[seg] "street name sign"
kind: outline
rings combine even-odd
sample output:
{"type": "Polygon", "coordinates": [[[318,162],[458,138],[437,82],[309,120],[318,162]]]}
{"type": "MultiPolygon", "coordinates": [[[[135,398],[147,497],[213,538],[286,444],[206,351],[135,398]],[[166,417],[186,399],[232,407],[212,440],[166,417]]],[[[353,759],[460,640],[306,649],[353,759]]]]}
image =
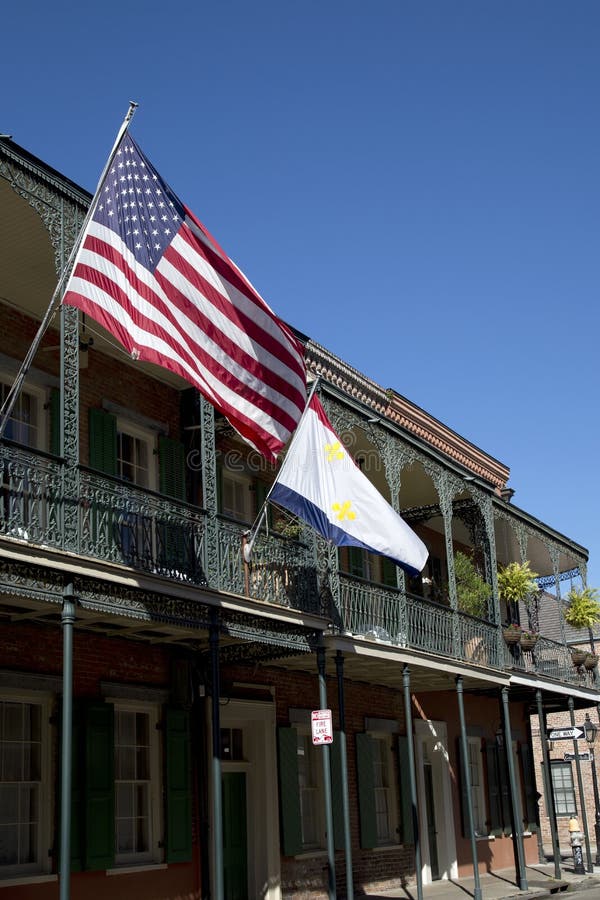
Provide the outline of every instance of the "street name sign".
{"type": "Polygon", "coordinates": [[[576,726],[565,728],[554,728],[548,729],[547,739],[551,741],[563,740],[564,739],[578,740],[585,734],[584,730],[576,726]]]}
{"type": "Polygon", "coordinates": [[[578,758],[582,761],[590,761],[591,755],[589,751],[583,751],[576,754],[572,752],[564,752],[564,761],[572,761],[578,758]]]}

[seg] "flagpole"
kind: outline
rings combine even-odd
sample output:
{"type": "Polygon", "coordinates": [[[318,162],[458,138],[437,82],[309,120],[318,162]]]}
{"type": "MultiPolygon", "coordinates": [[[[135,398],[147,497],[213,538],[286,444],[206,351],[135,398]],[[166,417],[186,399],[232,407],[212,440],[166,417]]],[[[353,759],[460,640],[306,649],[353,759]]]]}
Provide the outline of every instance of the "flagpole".
{"type": "MultiPolygon", "coordinates": [[[[244,533],[243,540],[243,554],[244,562],[249,565],[254,544],[259,531],[266,516],[267,506],[271,494],[278,480],[279,474],[278,474],[271,485],[254,523],[248,531],[244,533]]],[[[288,453],[291,448],[296,435],[299,431],[302,424],[308,412],[309,407],[320,381],[320,376],[317,376],[312,384],[303,412],[299,420],[288,448],[288,453]]]]}
{"type": "Polygon", "coordinates": [[[128,111],[119,130],[112,149],[99,180],[92,200],[66,264],[63,269],[47,310],[13,384],[10,389],[0,410],[0,440],[2,439],[7,424],[28,372],[44,335],[56,311],[57,300],[61,297],[67,277],[70,273],[72,265],[81,245],[87,226],[95,211],[98,202],[100,188],[113,161],[120,143],[139,104],[131,100],[128,111]]]}

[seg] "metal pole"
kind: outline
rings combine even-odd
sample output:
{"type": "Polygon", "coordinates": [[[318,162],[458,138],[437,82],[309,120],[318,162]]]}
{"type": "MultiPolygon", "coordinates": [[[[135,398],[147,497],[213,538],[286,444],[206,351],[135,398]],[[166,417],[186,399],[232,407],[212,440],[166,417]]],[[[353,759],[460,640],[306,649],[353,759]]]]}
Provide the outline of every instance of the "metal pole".
{"type": "MultiPolygon", "coordinates": [[[[573,749],[576,767],[583,828],[586,850],[586,854],[589,872],[593,872],[593,863],[589,835],[586,807],[581,768],[581,764],[579,756],[577,739],[573,737],[573,749]]],[[[571,727],[575,730],[574,700],[571,695],[568,699],[568,705],[570,716],[571,727]]]]}
{"type": "MultiPolygon", "coordinates": [[[[325,743],[321,748],[323,755],[323,772],[327,846],[328,862],[328,897],[333,900],[337,897],[336,890],[335,853],[333,826],[331,777],[330,762],[330,747],[325,743]]],[[[327,699],[325,669],[326,671],[325,648],[320,645],[317,649],[317,659],[319,683],[319,701],[321,710],[327,708],[327,699]]]]}
{"type": "Polygon", "coordinates": [[[71,819],[72,770],[72,721],[73,699],[73,628],[75,620],[75,601],[73,595],[73,583],[68,583],[64,589],[61,621],[63,628],[63,691],[62,714],[61,783],[60,852],[59,870],[60,888],[60,900],[69,900],[70,896],[71,819]]]}
{"type": "Polygon", "coordinates": [[[594,796],[595,812],[595,821],[594,825],[596,846],[595,866],[600,866],[600,800],[598,788],[597,775],[595,761],[595,752],[594,748],[590,748],[590,754],[592,778],[594,796]]]}
{"type": "Polygon", "coordinates": [[[423,890],[422,867],[420,838],[417,808],[417,792],[416,771],[413,740],[413,731],[410,686],[410,669],[406,663],[403,668],[403,684],[406,732],[407,736],[407,750],[408,754],[411,800],[412,822],[415,847],[415,870],[417,886],[417,900],[423,900],[423,890]]]}
{"type": "Polygon", "coordinates": [[[345,860],[346,868],[346,894],[347,900],[353,900],[354,896],[353,879],[353,867],[350,826],[348,780],[346,735],[345,720],[345,705],[343,673],[344,669],[344,660],[342,652],[338,650],[335,658],[338,689],[339,722],[340,726],[339,738],[340,742],[340,760],[342,787],[342,798],[345,860]]]}
{"type": "Polygon", "coordinates": [[[515,762],[512,747],[512,732],[510,718],[508,687],[502,687],[501,692],[504,720],[504,734],[505,752],[508,770],[511,793],[511,805],[513,817],[513,840],[516,852],[517,866],[518,870],[517,874],[520,890],[528,890],[523,841],[523,816],[520,796],[516,776],[515,762]]]}
{"type": "Polygon", "coordinates": [[[549,819],[554,863],[554,878],[561,879],[560,852],[553,787],[552,783],[550,763],[546,733],[546,720],[543,708],[541,689],[536,689],[536,696],[543,761],[544,790],[546,801],[546,808],[549,819]]]}
{"type": "Polygon", "coordinates": [[[463,680],[461,675],[456,677],[456,687],[458,703],[461,737],[462,754],[464,765],[464,770],[463,774],[466,798],[467,825],[470,839],[473,864],[474,882],[474,889],[473,896],[474,900],[481,900],[482,896],[478,867],[478,859],[473,816],[471,782],[468,764],[469,756],[464,708],[463,687],[463,680]]]}
{"type": "Polygon", "coordinates": [[[212,784],[213,806],[213,834],[214,848],[213,895],[216,900],[224,900],[223,855],[223,829],[222,806],[220,712],[219,708],[220,688],[219,653],[219,628],[217,611],[213,609],[211,613],[211,623],[209,633],[211,660],[212,704],[212,784]]]}

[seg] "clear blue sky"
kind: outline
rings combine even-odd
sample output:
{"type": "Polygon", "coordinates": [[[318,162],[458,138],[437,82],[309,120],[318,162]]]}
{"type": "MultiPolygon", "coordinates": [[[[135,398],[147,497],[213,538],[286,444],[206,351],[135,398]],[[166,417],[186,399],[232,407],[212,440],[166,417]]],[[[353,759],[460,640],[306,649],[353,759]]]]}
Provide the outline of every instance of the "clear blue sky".
{"type": "Polygon", "coordinates": [[[600,198],[600,4],[595,0],[338,0],[227,0],[174,3],[105,0],[102,5],[8,3],[2,18],[0,131],[92,191],[131,98],[140,103],[131,131],[166,180],[214,234],[278,314],[386,387],[393,387],[510,467],[515,503],[590,549],[589,583],[600,588],[598,363],[600,198]]]}

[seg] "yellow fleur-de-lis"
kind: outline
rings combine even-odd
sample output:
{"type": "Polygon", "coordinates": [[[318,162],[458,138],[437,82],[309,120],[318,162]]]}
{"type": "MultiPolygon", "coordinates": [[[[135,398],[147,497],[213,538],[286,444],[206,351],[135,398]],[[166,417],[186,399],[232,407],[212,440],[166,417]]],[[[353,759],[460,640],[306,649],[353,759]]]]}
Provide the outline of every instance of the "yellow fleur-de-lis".
{"type": "Polygon", "coordinates": [[[332,504],[333,511],[337,513],[337,519],[342,522],[344,519],[353,520],[356,518],[356,513],[351,508],[351,501],[345,501],[342,503],[337,503],[332,504]]]}
{"type": "Polygon", "coordinates": [[[324,448],[327,455],[327,461],[332,461],[335,459],[342,460],[344,455],[343,451],[339,442],[336,442],[332,444],[326,444],[324,448]]]}

